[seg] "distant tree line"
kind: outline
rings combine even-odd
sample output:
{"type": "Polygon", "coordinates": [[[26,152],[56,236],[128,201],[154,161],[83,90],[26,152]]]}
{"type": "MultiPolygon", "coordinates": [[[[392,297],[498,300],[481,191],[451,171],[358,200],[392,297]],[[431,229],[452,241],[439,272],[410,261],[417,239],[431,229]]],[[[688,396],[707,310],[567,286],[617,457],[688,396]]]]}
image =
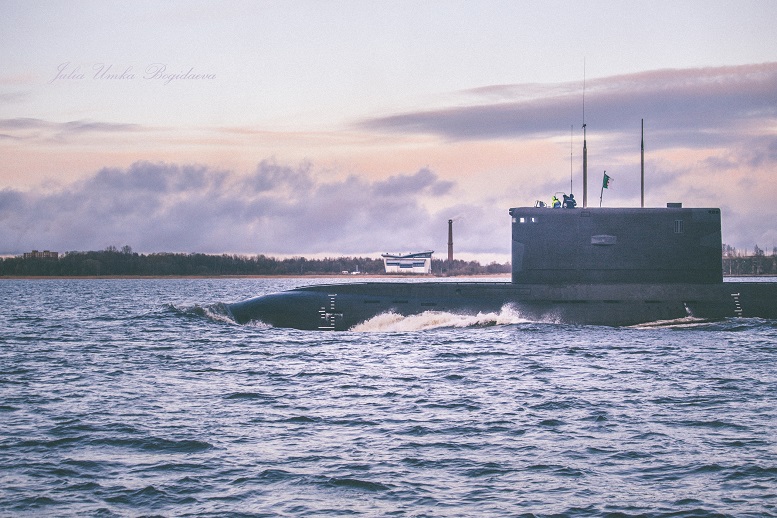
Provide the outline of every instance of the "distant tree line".
{"type": "Polygon", "coordinates": [[[767,256],[765,251],[756,244],[752,254],[748,254],[747,251],[743,253],[728,245],[723,244],[723,275],[777,275],[777,247],[773,247],[771,254],[767,256]]]}
{"type": "MultiPolygon", "coordinates": [[[[215,255],[196,253],[165,253],[137,254],[128,245],[120,249],[111,246],[102,251],[80,252],[76,251],[63,253],[57,258],[32,258],[14,257],[0,260],[0,276],[204,276],[279,275],[324,275],[359,272],[365,274],[385,274],[383,260],[365,257],[344,257],[317,259],[298,257],[280,259],[263,255],[249,256],[223,254],[215,255]]],[[[506,273],[511,271],[510,263],[482,265],[478,262],[455,260],[451,262],[432,259],[432,273],[438,275],[476,275],[506,273]]]]}
{"type": "MultiPolygon", "coordinates": [[[[308,259],[304,257],[276,258],[263,255],[248,256],[223,254],[219,255],[196,253],[165,253],[137,254],[128,245],[118,249],[112,246],[102,251],[80,252],[76,251],[60,254],[59,258],[31,258],[15,257],[0,259],[0,276],[204,276],[277,275],[327,275],[358,272],[365,274],[385,274],[383,259],[364,257],[341,257],[318,259],[308,259]]],[[[777,275],[777,246],[769,255],[755,244],[752,255],[723,244],[722,269],[724,275],[777,275]]],[[[449,276],[470,275],[503,274],[512,272],[510,263],[494,263],[483,265],[476,261],[432,259],[432,274],[449,276]]]]}

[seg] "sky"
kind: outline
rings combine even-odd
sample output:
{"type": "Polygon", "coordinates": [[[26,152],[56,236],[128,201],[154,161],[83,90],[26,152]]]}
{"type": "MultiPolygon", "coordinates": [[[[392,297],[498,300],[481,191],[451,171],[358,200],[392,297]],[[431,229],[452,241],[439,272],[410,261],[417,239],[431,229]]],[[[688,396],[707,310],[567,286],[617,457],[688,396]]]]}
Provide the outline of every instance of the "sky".
{"type": "Polygon", "coordinates": [[[437,251],[436,257],[447,257],[447,220],[453,219],[456,258],[503,262],[510,260],[510,208],[548,202],[556,192],[573,192],[582,201],[583,122],[588,152],[587,206],[623,207],[640,207],[640,138],[644,119],[645,206],[721,207],[724,242],[745,252],[757,246],[770,252],[777,244],[777,10],[774,1],[384,1],[51,1],[0,0],[0,256],[32,250],[79,251],[128,246],[138,252],[191,252],[281,256],[376,256],[384,252],[437,251]],[[614,181],[602,191],[604,171],[614,181]]]}

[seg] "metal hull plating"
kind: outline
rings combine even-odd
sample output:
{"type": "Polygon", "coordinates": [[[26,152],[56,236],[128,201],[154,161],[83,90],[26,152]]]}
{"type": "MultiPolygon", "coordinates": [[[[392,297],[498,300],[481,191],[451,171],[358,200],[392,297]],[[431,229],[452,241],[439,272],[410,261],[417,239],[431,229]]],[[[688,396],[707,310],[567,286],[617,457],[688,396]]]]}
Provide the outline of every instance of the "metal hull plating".
{"type": "Polygon", "coordinates": [[[436,311],[473,315],[500,311],[508,306],[526,320],[595,325],[623,326],[688,317],[716,320],[728,317],[752,317],[777,318],[777,283],[724,283],[709,285],[685,284],[620,284],[598,285],[583,284],[555,285],[499,283],[451,283],[447,282],[383,283],[367,283],[311,286],[264,296],[229,305],[229,309],[237,323],[258,321],[277,327],[286,327],[307,330],[347,330],[380,314],[392,312],[401,315],[419,314],[428,311],[436,311]]]}

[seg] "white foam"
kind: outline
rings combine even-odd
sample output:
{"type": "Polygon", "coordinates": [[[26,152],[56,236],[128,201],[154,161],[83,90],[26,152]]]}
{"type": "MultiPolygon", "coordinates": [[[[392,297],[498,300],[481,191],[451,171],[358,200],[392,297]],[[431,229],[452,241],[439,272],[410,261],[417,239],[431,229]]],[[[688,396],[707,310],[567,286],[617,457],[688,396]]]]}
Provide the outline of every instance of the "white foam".
{"type": "Polygon", "coordinates": [[[637,324],[629,327],[636,328],[657,328],[680,327],[693,327],[708,323],[709,323],[709,319],[703,319],[691,316],[668,320],[662,320],[637,324]]]}
{"type": "Polygon", "coordinates": [[[353,327],[350,331],[361,332],[400,332],[447,328],[488,327],[498,325],[509,325],[530,322],[511,306],[505,306],[499,312],[481,313],[474,315],[460,314],[438,311],[426,311],[422,313],[405,316],[392,312],[383,313],[353,327]]]}
{"type": "Polygon", "coordinates": [[[252,320],[243,325],[249,327],[260,329],[269,329],[273,328],[273,326],[264,322],[260,320],[252,320]]]}
{"type": "Polygon", "coordinates": [[[218,322],[235,324],[235,322],[226,305],[222,303],[217,303],[212,305],[200,307],[198,306],[202,313],[202,315],[211,320],[218,322]]]}

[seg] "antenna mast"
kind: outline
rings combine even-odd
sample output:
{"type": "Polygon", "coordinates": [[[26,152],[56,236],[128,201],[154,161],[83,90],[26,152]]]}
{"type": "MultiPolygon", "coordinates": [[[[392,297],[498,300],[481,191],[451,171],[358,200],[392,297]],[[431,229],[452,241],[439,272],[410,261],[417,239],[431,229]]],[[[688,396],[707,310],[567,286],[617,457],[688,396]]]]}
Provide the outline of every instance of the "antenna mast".
{"type": "Polygon", "coordinates": [[[644,119],[642,119],[641,126],[641,208],[644,208],[644,119]]]}
{"type": "Polygon", "coordinates": [[[583,208],[587,208],[587,147],[586,134],[585,111],[585,57],[584,59],[584,73],[583,96],[583,123],[584,137],[583,160],[583,208]]]}
{"type": "Polygon", "coordinates": [[[573,191],[573,125],[570,125],[570,193],[574,192],[573,191]]]}

